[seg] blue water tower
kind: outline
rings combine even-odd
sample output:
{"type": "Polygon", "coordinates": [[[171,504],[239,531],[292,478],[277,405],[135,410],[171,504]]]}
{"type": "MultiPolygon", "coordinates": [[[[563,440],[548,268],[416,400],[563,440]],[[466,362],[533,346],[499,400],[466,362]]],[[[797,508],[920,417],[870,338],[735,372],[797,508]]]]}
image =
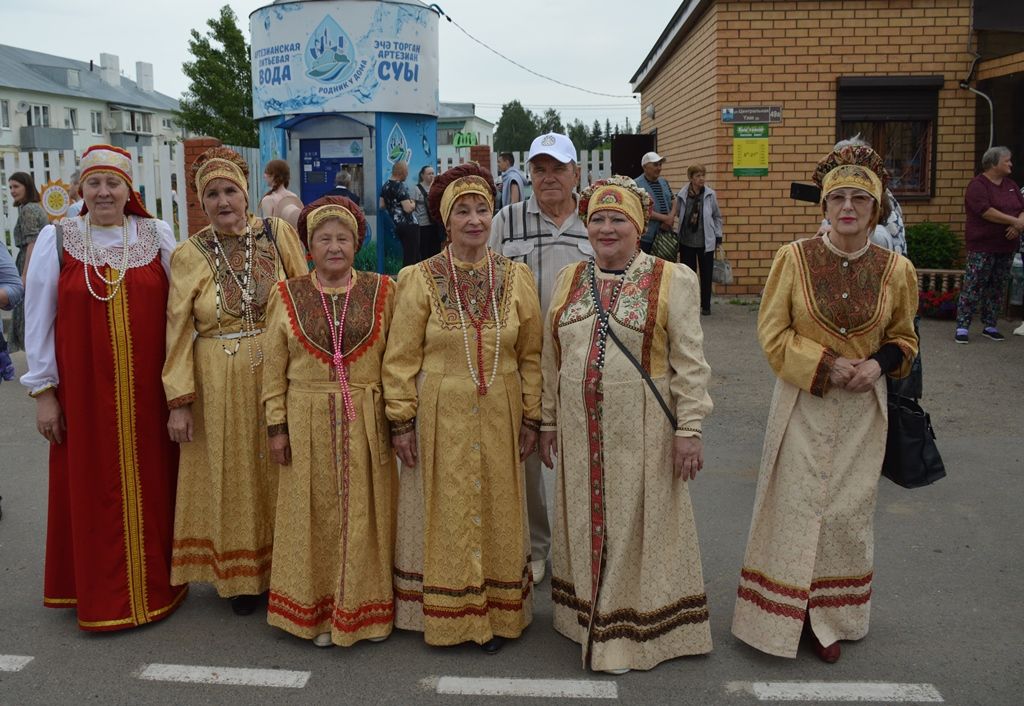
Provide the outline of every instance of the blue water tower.
{"type": "Polygon", "coordinates": [[[334,187],[336,173],[344,168],[352,177],[352,189],[360,196],[370,226],[367,240],[356,259],[356,268],[396,274],[403,260],[390,217],[378,209],[378,192],[397,160],[406,160],[413,179],[423,165],[436,166],[436,125],[438,110],[438,14],[419,2],[398,0],[278,0],[251,13],[253,107],[259,130],[262,166],[272,159],[286,159],[293,175],[292,182],[304,203],[310,203],[334,187]]]}

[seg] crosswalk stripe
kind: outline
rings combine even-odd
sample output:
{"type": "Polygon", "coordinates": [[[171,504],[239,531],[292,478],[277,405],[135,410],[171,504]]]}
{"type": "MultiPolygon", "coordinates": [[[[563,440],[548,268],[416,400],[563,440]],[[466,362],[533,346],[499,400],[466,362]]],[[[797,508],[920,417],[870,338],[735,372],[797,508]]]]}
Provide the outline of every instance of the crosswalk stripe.
{"type": "MultiPolygon", "coordinates": [[[[618,699],[617,686],[614,681],[547,679],[492,678],[476,678],[449,676],[442,676],[436,679],[435,692],[439,694],[482,696],[611,699],[618,699]]],[[[430,682],[435,680],[424,680],[430,682]]]]}
{"type": "Polygon", "coordinates": [[[251,686],[287,688],[303,688],[312,674],[307,671],[295,671],[272,669],[260,669],[160,664],[150,664],[145,666],[138,676],[142,680],[188,683],[251,686]]]}
{"type": "Polygon", "coordinates": [[[752,693],[759,701],[824,702],[855,702],[862,701],[896,703],[928,703],[943,702],[942,696],[932,684],[920,683],[897,683],[864,681],[854,682],[789,681],[785,682],[731,682],[726,685],[727,691],[752,693]]]}
{"type": "Polygon", "coordinates": [[[24,667],[35,658],[30,656],[10,655],[0,655],[0,672],[13,672],[20,671],[24,667]]]}

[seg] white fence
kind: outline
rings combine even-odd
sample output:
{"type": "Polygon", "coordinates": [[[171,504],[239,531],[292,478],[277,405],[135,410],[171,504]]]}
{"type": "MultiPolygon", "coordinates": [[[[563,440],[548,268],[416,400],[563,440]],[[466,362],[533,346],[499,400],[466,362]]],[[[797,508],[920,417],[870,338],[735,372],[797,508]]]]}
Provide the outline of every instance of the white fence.
{"type": "MultiPolygon", "coordinates": [[[[582,150],[580,154],[581,188],[586,188],[593,181],[611,176],[611,156],[609,150],[582,150]]],[[[453,167],[470,161],[468,148],[456,148],[450,145],[438,146],[438,162],[437,173],[439,174],[453,167]]],[[[515,165],[528,175],[528,171],[525,167],[527,152],[513,152],[515,159],[515,165]]],[[[497,161],[497,153],[492,150],[489,168],[496,179],[498,174],[497,161]]]]}
{"type": "MultiPolygon", "coordinates": [[[[132,155],[134,188],[142,195],[147,209],[157,217],[172,224],[179,240],[186,238],[189,232],[185,189],[187,188],[183,160],[183,145],[164,145],[126,149],[132,155]]],[[[4,153],[0,162],[0,243],[6,243],[14,254],[13,231],[18,214],[8,189],[8,176],[18,171],[30,173],[40,193],[44,184],[59,179],[70,186],[70,176],[78,167],[80,156],[72,150],[4,153]]],[[[242,155],[250,165],[250,204],[258,204],[264,188],[259,163],[259,148],[231,147],[242,155]]]]}

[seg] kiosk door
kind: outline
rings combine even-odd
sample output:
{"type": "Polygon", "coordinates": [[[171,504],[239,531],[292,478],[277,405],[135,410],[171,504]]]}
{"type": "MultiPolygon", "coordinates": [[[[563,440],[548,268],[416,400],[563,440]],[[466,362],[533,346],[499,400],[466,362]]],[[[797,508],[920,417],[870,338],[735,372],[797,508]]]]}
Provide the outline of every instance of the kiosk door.
{"type": "Polygon", "coordinates": [[[365,205],[366,199],[363,184],[363,138],[343,138],[339,139],[300,139],[301,174],[300,197],[304,204],[309,204],[333,189],[336,175],[342,169],[348,170],[352,176],[351,188],[365,205]]]}

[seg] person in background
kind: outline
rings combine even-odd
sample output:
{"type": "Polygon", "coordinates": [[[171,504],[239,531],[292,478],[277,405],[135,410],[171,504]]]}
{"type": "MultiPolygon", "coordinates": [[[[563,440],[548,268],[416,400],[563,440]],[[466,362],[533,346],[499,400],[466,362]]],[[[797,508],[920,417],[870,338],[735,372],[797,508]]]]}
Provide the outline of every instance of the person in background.
{"type": "Polygon", "coordinates": [[[982,158],[982,172],[973,178],[967,188],[965,198],[966,221],[965,236],[967,254],[965,275],[957,306],[957,325],[954,341],[959,344],[967,344],[969,328],[974,314],[979,308],[983,326],[982,335],[994,341],[1003,341],[1005,337],[997,329],[997,319],[1002,310],[1014,254],[1019,250],[1021,235],[1024,230],[1024,198],[1018,186],[1010,177],[1012,170],[1011,152],[1007,147],[995,146],[986,151],[982,158]]]}
{"type": "Polygon", "coordinates": [[[328,196],[337,196],[350,199],[354,203],[359,206],[361,202],[359,196],[351,189],[352,183],[352,177],[351,173],[348,169],[342,168],[335,175],[335,187],[326,194],[328,196]]]}
{"type": "Polygon", "coordinates": [[[281,218],[290,224],[294,230],[297,225],[298,217],[303,207],[301,199],[287,188],[290,182],[290,169],[287,162],[279,159],[268,161],[264,171],[264,179],[269,191],[262,197],[259,206],[260,215],[265,218],[281,218]]]}
{"type": "Polygon", "coordinates": [[[78,216],[85,201],[81,198],[80,187],[80,170],[75,170],[70,177],[71,182],[69,192],[69,197],[71,201],[63,217],[73,218],[72,217],[78,216]]]}
{"type": "Polygon", "coordinates": [[[497,161],[501,177],[501,189],[499,209],[525,199],[525,176],[515,165],[515,158],[512,152],[503,152],[499,154],[497,161]]]}
{"type": "Polygon", "coordinates": [[[721,245],[723,237],[723,221],[715,191],[705,184],[706,170],[702,164],[688,166],[687,173],[689,184],[678,192],[676,199],[680,216],[679,240],[681,261],[699,275],[701,315],[711,315],[712,278],[715,250],[721,245]]]}
{"type": "MultiPolygon", "coordinates": [[[[527,200],[503,207],[492,220],[489,247],[504,256],[526,264],[535,276],[542,313],[547,311],[557,275],[564,267],[592,256],[594,251],[588,239],[587,230],[577,211],[578,198],[575,191],[580,175],[576,148],[567,135],[549,132],[533,139],[527,161],[534,192],[527,200]]],[[[531,570],[535,583],[540,583],[545,576],[547,559],[551,544],[551,533],[541,459],[533,454],[525,462],[526,494],[531,540],[531,570]]]]}
{"type": "Polygon", "coordinates": [[[419,170],[416,189],[413,195],[416,207],[414,213],[420,232],[420,253],[422,258],[426,259],[440,252],[443,239],[443,229],[439,229],[433,221],[429,212],[428,201],[429,189],[435,178],[434,166],[426,165],[419,170]]]}
{"type": "Polygon", "coordinates": [[[160,376],[163,363],[169,261],[176,242],[169,224],[150,216],[132,188],[132,157],[124,150],[108,145],[90,146],[81,159],[82,215],[43,228],[28,271],[26,333],[28,372],[20,379],[36,402],[36,428],[49,445],[49,485],[43,606],[75,610],[82,631],[122,630],[165,619],[180,605],[188,589],[171,581],[171,550],[178,451],[165,432],[168,413],[160,376]]]}
{"type": "Polygon", "coordinates": [[[678,212],[678,201],[674,199],[670,185],[661,175],[665,158],[653,151],[645,154],[640,161],[644,173],[635,179],[636,184],[647,191],[653,200],[652,212],[640,242],[641,251],[650,255],[655,238],[659,231],[671,232],[678,212]]]}
{"type": "Polygon", "coordinates": [[[238,616],[251,614],[269,585],[278,470],[268,456],[266,427],[261,401],[267,300],[278,281],[309,273],[301,243],[289,223],[277,218],[257,218],[249,212],[247,163],[228,147],[213,147],[198,156],[190,169],[187,186],[197,195],[210,224],[179,244],[171,260],[171,285],[166,314],[167,344],[163,381],[170,413],[167,428],[171,439],[181,445],[173,549],[172,579],[176,584],[210,582],[238,616]]]}
{"type": "Polygon", "coordinates": [[[395,227],[395,234],[403,248],[403,267],[420,262],[420,230],[414,215],[415,203],[405,182],[408,177],[408,164],[404,161],[400,160],[394,163],[389,179],[382,186],[378,206],[389,214],[395,227]]]}
{"type": "MultiPolygon", "coordinates": [[[[9,176],[8,186],[14,205],[18,210],[18,215],[13,232],[13,241],[18,250],[15,263],[24,284],[35,241],[39,233],[49,222],[48,218],[40,202],[40,195],[31,175],[25,172],[15,172],[9,176]]],[[[14,350],[25,350],[25,321],[24,302],[14,307],[12,311],[12,326],[10,342],[14,350]]]]}
{"type": "MultiPolygon", "coordinates": [[[[0,245],[0,309],[9,311],[22,302],[24,295],[24,286],[15,264],[6,246],[0,245]]],[[[7,344],[2,325],[0,325],[0,381],[14,379],[15,369],[9,353],[7,344]]]]}

